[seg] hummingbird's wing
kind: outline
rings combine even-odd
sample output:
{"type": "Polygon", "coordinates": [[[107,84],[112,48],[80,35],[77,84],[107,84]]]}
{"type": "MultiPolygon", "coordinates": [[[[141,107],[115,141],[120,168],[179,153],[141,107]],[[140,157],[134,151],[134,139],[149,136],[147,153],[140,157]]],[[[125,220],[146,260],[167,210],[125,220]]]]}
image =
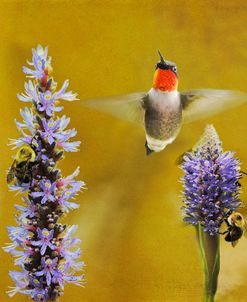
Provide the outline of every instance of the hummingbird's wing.
{"type": "Polygon", "coordinates": [[[205,89],[203,90],[194,90],[186,92],[181,93],[181,100],[183,108],[183,121],[186,123],[205,118],[242,104],[247,100],[247,93],[239,92],[238,91],[224,90],[205,89]]]}
{"type": "Polygon", "coordinates": [[[104,112],[121,119],[141,125],[143,125],[143,116],[144,114],[143,105],[147,96],[147,93],[138,92],[140,93],[131,93],[131,94],[115,96],[89,100],[81,101],[81,103],[83,106],[96,109],[96,110],[104,112]]]}

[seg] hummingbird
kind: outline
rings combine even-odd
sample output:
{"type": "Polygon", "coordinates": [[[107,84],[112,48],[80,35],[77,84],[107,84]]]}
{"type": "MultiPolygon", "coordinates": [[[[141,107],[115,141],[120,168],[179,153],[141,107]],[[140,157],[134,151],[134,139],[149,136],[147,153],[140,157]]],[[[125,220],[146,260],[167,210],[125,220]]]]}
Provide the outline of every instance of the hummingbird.
{"type": "Polygon", "coordinates": [[[178,74],[177,67],[175,63],[164,59],[159,50],[158,52],[160,59],[156,65],[151,89],[147,93],[139,92],[123,95],[85,101],[83,101],[83,105],[105,112],[122,119],[144,125],[146,140],[145,145],[146,151],[146,155],[164,150],[166,146],[174,142],[180,131],[183,124],[205,118],[218,113],[224,110],[232,108],[243,103],[247,100],[247,94],[239,91],[210,89],[201,89],[182,92],[178,92],[178,74]]]}

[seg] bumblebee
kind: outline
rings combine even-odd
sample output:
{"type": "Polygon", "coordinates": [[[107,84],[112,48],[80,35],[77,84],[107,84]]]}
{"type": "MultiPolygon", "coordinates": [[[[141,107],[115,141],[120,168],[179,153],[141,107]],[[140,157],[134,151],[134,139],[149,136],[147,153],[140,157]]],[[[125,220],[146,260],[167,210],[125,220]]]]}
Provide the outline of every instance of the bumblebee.
{"type": "Polygon", "coordinates": [[[7,183],[10,183],[16,178],[19,185],[24,184],[30,183],[30,182],[32,178],[32,166],[33,166],[35,162],[36,154],[34,150],[31,146],[27,145],[22,147],[18,150],[13,163],[9,170],[7,174],[7,183]]]}
{"type": "Polygon", "coordinates": [[[233,212],[231,211],[228,215],[228,217],[224,220],[227,225],[227,230],[224,232],[219,234],[226,235],[224,239],[228,242],[232,242],[231,243],[234,248],[238,242],[238,241],[244,234],[246,237],[247,233],[247,223],[244,218],[243,215],[237,212],[233,212]]]}

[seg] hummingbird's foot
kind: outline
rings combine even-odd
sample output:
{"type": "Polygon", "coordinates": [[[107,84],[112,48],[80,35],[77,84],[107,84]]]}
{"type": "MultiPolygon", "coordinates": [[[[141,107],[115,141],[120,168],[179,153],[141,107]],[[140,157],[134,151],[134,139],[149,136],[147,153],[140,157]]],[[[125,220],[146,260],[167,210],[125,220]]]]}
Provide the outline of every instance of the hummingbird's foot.
{"type": "Polygon", "coordinates": [[[154,151],[149,148],[147,142],[148,141],[145,142],[146,154],[147,156],[151,155],[154,151]]]}

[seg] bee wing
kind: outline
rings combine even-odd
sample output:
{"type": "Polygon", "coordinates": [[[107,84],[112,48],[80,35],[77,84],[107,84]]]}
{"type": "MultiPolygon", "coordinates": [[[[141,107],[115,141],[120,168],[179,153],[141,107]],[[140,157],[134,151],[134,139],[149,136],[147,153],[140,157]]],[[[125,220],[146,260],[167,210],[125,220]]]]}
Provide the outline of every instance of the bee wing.
{"type": "Polygon", "coordinates": [[[11,183],[15,176],[15,170],[16,160],[14,160],[14,161],[9,169],[7,173],[7,182],[8,184],[11,183]]]}
{"type": "Polygon", "coordinates": [[[207,89],[203,90],[194,90],[186,92],[181,93],[181,100],[183,108],[183,118],[185,123],[191,122],[211,116],[226,110],[242,104],[247,101],[247,93],[240,92],[236,91],[226,90],[222,90],[207,89]]]}
{"type": "Polygon", "coordinates": [[[246,239],[247,237],[247,221],[245,220],[244,219],[244,223],[243,232],[246,239]]]}
{"type": "Polygon", "coordinates": [[[94,99],[82,101],[81,104],[86,107],[93,108],[100,111],[107,113],[115,117],[131,122],[136,123],[143,126],[143,113],[144,113],[142,105],[147,94],[140,92],[138,93],[131,93],[131,94],[115,96],[111,97],[107,97],[99,99],[94,99]]]}

